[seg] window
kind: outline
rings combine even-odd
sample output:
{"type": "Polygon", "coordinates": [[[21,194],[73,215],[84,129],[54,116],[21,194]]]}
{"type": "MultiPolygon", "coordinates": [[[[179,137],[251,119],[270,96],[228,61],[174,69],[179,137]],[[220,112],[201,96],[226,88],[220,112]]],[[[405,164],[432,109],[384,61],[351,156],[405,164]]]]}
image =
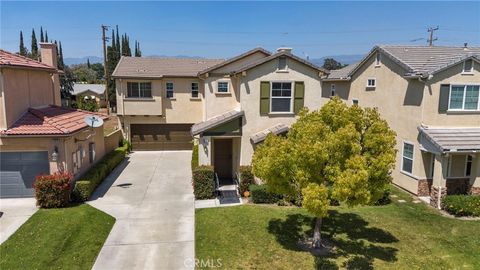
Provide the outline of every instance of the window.
{"type": "Polygon", "coordinates": [[[471,176],[473,160],[473,156],[471,155],[467,155],[466,159],[465,176],[471,176]]]}
{"type": "Polygon", "coordinates": [[[374,78],[368,78],[367,81],[367,87],[371,88],[376,87],[376,79],[374,78]]]}
{"type": "Polygon", "coordinates": [[[413,144],[408,143],[404,142],[403,146],[402,159],[402,171],[409,173],[412,173],[413,169],[413,162],[414,148],[413,144]]]}
{"type": "Polygon", "coordinates": [[[279,56],[278,62],[279,60],[278,65],[278,70],[283,71],[287,70],[287,58],[284,56],[280,57],[279,56]]]}
{"type": "Polygon", "coordinates": [[[376,66],[379,66],[381,61],[381,54],[377,52],[376,55],[376,66]]]}
{"type": "Polygon", "coordinates": [[[152,96],[151,87],[151,83],[149,82],[127,82],[127,97],[132,98],[151,98],[152,96]]]}
{"type": "Polygon", "coordinates": [[[196,82],[192,82],[191,85],[191,97],[194,98],[198,98],[199,96],[199,84],[196,82]]]}
{"type": "Polygon", "coordinates": [[[473,72],[473,60],[471,59],[469,59],[464,61],[463,70],[464,73],[469,73],[473,72]]]}
{"type": "Polygon", "coordinates": [[[336,95],[336,88],[335,84],[331,84],[331,92],[330,96],[332,97],[336,95]]]}
{"type": "Polygon", "coordinates": [[[174,98],[174,84],[171,82],[167,82],[166,85],[166,98],[174,98]]]}
{"type": "Polygon", "coordinates": [[[217,92],[220,93],[228,93],[229,91],[229,83],[227,82],[218,82],[217,85],[217,92]]]}
{"type": "Polygon", "coordinates": [[[291,112],[292,110],[291,106],[292,100],[292,82],[272,82],[271,87],[271,112],[291,112]]]}
{"type": "Polygon", "coordinates": [[[358,105],[359,104],[359,100],[357,99],[352,99],[352,104],[354,105],[358,105]]]}
{"type": "Polygon", "coordinates": [[[89,143],[89,162],[92,163],[95,161],[96,155],[95,143],[91,142],[93,143],[89,143]]]}
{"type": "Polygon", "coordinates": [[[480,85],[452,85],[450,89],[449,110],[480,110],[479,94],[480,94],[480,85]]]}

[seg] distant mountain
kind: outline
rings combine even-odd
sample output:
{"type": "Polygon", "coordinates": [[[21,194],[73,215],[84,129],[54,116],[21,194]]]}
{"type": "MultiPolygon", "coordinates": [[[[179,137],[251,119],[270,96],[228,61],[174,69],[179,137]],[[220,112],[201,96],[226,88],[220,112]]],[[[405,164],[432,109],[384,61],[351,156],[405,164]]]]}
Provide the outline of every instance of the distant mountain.
{"type": "Polygon", "coordinates": [[[102,57],[94,56],[86,56],[84,57],[80,57],[76,58],[72,57],[64,58],[64,63],[67,65],[85,64],[87,63],[87,59],[89,60],[91,64],[96,63],[103,63],[103,59],[102,57]]]}
{"type": "Polygon", "coordinates": [[[144,57],[157,58],[206,58],[204,57],[197,56],[181,55],[176,55],[172,56],[166,55],[149,55],[144,57]]]}
{"type": "Polygon", "coordinates": [[[311,62],[319,66],[321,66],[324,64],[324,60],[327,58],[332,58],[339,62],[343,64],[350,64],[361,61],[365,55],[361,54],[357,54],[353,55],[339,55],[327,56],[319,58],[310,59],[311,62]]]}

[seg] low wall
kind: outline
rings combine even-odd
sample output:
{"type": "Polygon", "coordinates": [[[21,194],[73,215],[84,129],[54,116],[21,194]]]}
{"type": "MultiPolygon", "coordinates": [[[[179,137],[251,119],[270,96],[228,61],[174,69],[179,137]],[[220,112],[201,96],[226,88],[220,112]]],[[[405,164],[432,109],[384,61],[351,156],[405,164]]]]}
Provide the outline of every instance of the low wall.
{"type": "Polygon", "coordinates": [[[104,140],[105,146],[105,153],[108,153],[112,151],[119,146],[119,142],[124,139],[121,131],[120,129],[117,130],[105,136],[104,140]]]}

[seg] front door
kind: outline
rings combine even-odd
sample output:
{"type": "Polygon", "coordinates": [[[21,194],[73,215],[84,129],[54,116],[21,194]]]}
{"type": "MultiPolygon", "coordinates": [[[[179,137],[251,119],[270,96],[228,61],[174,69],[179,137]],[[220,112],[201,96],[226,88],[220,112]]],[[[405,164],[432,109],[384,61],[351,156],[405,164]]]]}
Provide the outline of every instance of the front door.
{"type": "Polygon", "coordinates": [[[220,180],[227,181],[232,179],[232,138],[228,139],[214,139],[214,169],[220,179],[220,180]]]}

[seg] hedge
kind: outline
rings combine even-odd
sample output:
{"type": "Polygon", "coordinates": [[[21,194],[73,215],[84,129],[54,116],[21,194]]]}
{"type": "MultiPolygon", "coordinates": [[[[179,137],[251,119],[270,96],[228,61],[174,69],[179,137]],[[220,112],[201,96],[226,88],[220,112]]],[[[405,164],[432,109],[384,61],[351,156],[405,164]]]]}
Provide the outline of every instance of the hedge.
{"type": "Polygon", "coordinates": [[[54,208],[65,207],[69,203],[72,184],[73,179],[73,175],[69,173],[65,172],[57,172],[51,175],[41,175],[37,176],[33,185],[35,192],[35,197],[38,205],[42,208],[54,208]]]}
{"type": "Polygon", "coordinates": [[[111,152],[106,155],[103,159],[80,178],[80,179],[76,181],[75,187],[73,193],[73,200],[81,202],[86,201],[91,195],[99,184],[103,181],[116,166],[123,161],[125,157],[128,152],[129,147],[129,143],[124,143],[123,146],[117,148],[111,152]]]}
{"type": "Polygon", "coordinates": [[[252,172],[252,167],[250,166],[240,166],[239,171],[240,176],[240,180],[239,187],[241,196],[244,196],[245,191],[249,191],[249,186],[256,183],[255,182],[254,176],[252,172]]]}
{"type": "Polygon", "coordinates": [[[458,216],[480,216],[480,196],[464,195],[448,195],[443,198],[442,203],[442,208],[449,213],[458,216]]]}
{"type": "Polygon", "coordinates": [[[199,166],[192,171],[192,184],[194,189],[194,193],[195,199],[211,199],[215,198],[214,171],[213,166],[199,166]]]}
{"type": "Polygon", "coordinates": [[[265,184],[261,185],[250,185],[249,188],[252,200],[253,203],[260,204],[260,203],[273,204],[279,202],[282,198],[282,196],[268,191],[268,186],[265,184]]]}

